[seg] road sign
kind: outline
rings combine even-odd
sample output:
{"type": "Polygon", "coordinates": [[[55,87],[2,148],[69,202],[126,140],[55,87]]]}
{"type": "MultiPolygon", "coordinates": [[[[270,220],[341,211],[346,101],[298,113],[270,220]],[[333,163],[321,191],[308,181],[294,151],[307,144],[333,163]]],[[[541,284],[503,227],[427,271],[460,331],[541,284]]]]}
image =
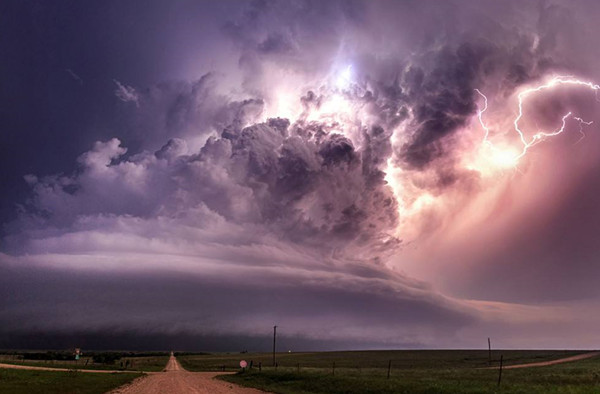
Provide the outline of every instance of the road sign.
{"type": "Polygon", "coordinates": [[[239,365],[240,365],[241,368],[246,368],[248,364],[247,363],[245,360],[241,360],[239,365]]]}

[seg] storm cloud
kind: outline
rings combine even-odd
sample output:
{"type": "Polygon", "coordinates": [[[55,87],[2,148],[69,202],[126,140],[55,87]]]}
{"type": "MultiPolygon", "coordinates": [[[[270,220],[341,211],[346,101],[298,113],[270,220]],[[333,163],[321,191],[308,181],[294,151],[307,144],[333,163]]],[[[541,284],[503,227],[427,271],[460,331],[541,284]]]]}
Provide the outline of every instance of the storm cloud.
{"type": "MultiPolygon", "coordinates": [[[[7,85],[19,98],[2,129],[24,131],[19,140],[11,130],[2,138],[2,165],[11,172],[3,180],[3,201],[3,235],[0,246],[0,331],[6,339],[0,346],[34,346],[31,336],[42,332],[58,344],[76,337],[91,344],[90,333],[103,333],[115,344],[135,334],[147,339],[136,347],[190,346],[195,340],[222,351],[232,337],[264,351],[262,337],[272,325],[279,325],[285,338],[299,348],[434,347],[473,347],[493,331],[501,346],[571,347],[591,346],[593,337],[554,343],[577,324],[596,323],[588,316],[600,297],[593,284],[595,264],[597,142],[597,101],[592,86],[565,86],[530,98],[522,122],[528,138],[537,130],[554,130],[569,110],[565,133],[542,141],[510,167],[520,140],[513,127],[519,93],[561,74],[598,82],[596,52],[585,40],[598,30],[591,21],[600,10],[587,2],[546,2],[306,1],[275,1],[205,2],[150,3],[143,11],[112,1],[93,10],[81,6],[49,8],[59,19],[71,14],[68,32],[84,38],[71,41],[33,4],[8,4],[9,12],[37,27],[19,46],[0,44],[18,60],[1,75],[6,80],[37,48],[48,47],[16,83],[7,85]],[[547,341],[534,334],[544,329],[547,341]],[[140,27],[128,23],[135,15],[140,27]]],[[[3,28],[14,36],[19,30],[11,23],[3,28]]]]}

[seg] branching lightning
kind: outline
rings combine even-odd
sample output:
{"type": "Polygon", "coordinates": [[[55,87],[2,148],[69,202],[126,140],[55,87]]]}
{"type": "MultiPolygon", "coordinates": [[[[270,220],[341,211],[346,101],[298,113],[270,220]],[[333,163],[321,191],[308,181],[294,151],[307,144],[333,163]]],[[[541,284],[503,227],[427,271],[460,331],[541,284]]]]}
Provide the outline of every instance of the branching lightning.
{"type": "MultiPolygon", "coordinates": [[[[525,89],[518,94],[518,114],[513,122],[514,130],[518,133],[522,146],[520,153],[508,153],[508,157],[503,158],[503,161],[514,166],[527,152],[530,148],[548,138],[556,136],[564,132],[567,120],[571,118],[579,123],[579,132],[582,136],[577,142],[581,141],[585,136],[583,129],[584,125],[590,126],[593,121],[586,121],[579,117],[574,117],[571,111],[562,116],[560,127],[553,131],[538,131],[528,140],[525,135],[519,124],[524,114],[523,108],[526,98],[532,94],[553,88],[560,85],[571,85],[584,87],[593,90],[596,95],[596,99],[598,102],[598,91],[600,91],[600,85],[575,79],[571,77],[558,76],[553,78],[545,84],[532,88],[525,89]]],[[[483,115],[488,108],[488,98],[478,89],[474,90],[484,99],[484,106],[478,110],[477,116],[480,124],[484,131],[483,145],[493,149],[497,155],[506,155],[507,153],[493,144],[490,139],[490,129],[483,119],[483,115]]]]}

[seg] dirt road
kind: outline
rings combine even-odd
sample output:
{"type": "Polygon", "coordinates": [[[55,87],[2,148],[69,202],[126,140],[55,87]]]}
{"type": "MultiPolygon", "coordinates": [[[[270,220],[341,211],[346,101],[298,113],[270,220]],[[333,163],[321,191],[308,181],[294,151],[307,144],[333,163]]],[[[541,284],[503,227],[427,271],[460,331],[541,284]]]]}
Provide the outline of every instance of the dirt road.
{"type": "MultiPolygon", "coordinates": [[[[553,360],[541,362],[522,364],[503,366],[503,369],[512,369],[525,368],[547,366],[576,361],[594,357],[600,355],[600,352],[590,352],[574,356],[553,360]]],[[[500,367],[489,367],[488,369],[497,369],[500,367]]]]}
{"type": "Polygon", "coordinates": [[[213,372],[189,372],[183,369],[177,361],[175,357],[171,355],[164,372],[151,373],[146,376],[135,380],[131,383],[120,387],[110,392],[110,394],[204,394],[265,394],[265,392],[259,390],[240,387],[220,380],[213,378],[221,373],[213,372]]]}

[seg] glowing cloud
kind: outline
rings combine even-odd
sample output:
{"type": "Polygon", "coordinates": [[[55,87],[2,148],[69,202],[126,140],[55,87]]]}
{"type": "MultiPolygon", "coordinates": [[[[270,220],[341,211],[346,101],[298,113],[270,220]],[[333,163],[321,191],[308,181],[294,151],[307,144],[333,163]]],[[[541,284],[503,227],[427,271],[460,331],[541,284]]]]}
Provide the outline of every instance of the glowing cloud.
{"type": "Polygon", "coordinates": [[[491,162],[502,168],[507,167],[515,167],[520,159],[525,156],[529,149],[548,138],[562,134],[565,130],[567,120],[571,118],[579,123],[579,131],[583,138],[585,135],[582,130],[583,125],[590,125],[594,122],[584,120],[579,117],[572,116],[572,112],[568,112],[562,116],[560,126],[553,131],[539,131],[535,133],[528,139],[525,131],[521,129],[520,122],[524,115],[524,106],[527,98],[533,94],[549,90],[562,85],[568,85],[578,87],[583,87],[592,90],[597,94],[600,86],[592,82],[583,81],[575,78],[563,76],[555,76],[546,83],[538,86],[521,90],[517,95],[518,103],[518,114],[513,122],[514,129],[518,135],[522,145],[520,152],[510,148],[501,148],[494,144],[490,139],[490,129],[483,119],[483,114],[488,110],[488,98],[478,89],[474,90],[484,99],[484,107],[477,110],[477,116],[480,124],[484,131],[483,146],[492,150],[490,158],[491,162]]]}

